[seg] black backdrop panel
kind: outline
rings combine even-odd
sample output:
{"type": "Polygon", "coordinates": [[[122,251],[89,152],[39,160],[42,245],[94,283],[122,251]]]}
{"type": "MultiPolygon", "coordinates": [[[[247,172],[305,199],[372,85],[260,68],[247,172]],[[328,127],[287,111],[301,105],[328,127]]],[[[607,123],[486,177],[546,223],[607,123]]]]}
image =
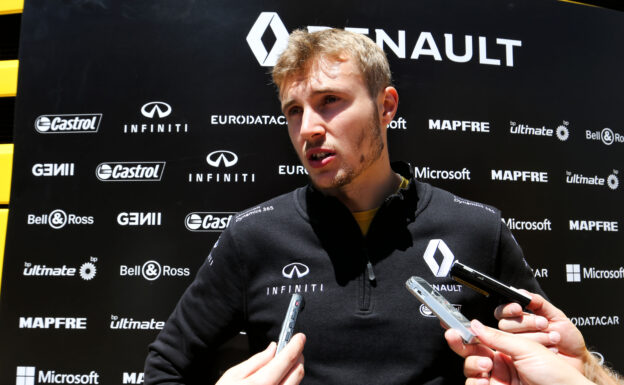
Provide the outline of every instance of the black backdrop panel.
{"type": "MultiPolygon", "coordinates": [[[[618,229],[624,212],[619,174],[624,160],[624,126],[621,112],[624,18],[619,12],[548,1],[405,1],[390,5],[372,1],[312,2],[263,1],[242,5],[227,1],[68,1],[61,4],[35,0],[26,2],[22,23],[19,89],[17,98],[13,184],[0,308],[0,382],[12,383],[14,378],[46,383],[54,374],[71,374],[100,384],[140,383],[147,344],[151,342],[233,214],[307,182],[289,141],[269,73],[275,52],[292,29],[326,26],[355,28],[384,46],[400,96],[400,109],[388,132],[392,157],[410,162],[421,179],[465,197],[500,207],[545,291],[578,325],[590,346],[617,369],[624,369],[624,351],[614,340],[623,340],[619,294],[624,273],[620,259],[624,245],[618,229]]],[[[244,337],[224,348],[224,367],[244,356],[244,337]]]]}

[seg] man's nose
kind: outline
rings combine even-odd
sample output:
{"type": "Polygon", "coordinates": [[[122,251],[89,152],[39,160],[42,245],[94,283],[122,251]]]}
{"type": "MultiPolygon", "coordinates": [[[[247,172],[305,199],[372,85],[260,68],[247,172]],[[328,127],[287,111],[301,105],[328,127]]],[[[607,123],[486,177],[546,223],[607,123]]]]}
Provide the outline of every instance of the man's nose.
{"type": "Polygon", "coordinates": [[[320,115],[317,112],[310,108],[304,110],[301,123],[300,135],[307,139],[315,137],[321,135],[325,135],[325,128],[324,121],[320,115]]]}

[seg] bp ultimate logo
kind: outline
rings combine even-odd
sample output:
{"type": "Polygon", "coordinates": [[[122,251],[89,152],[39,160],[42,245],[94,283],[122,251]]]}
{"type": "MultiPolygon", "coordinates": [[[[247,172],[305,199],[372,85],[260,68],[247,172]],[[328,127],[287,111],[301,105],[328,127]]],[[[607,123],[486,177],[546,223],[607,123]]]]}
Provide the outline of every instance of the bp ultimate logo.
{"type": "Polygon", "coordinates": [[[185,219],[185,225],[188,230],[194,232],[221,232],[227,228],[232,218],[237,213],[229,212],[192,212],[187,215],[185,219]]]}
{"type": "Polygon", "coordinates": [[[597,175],[591,175],[589,176],[569,171],[566,171],[566,183],[569,184],[581,185],[600,186],[606,186],[612,190],[617,190],[619,186],[618,170],[613,170],[612,174],[606,177],[601,177],[597,175]]]}
{"type": "Polygon", "coordinates": [[[144,162],[104,162],[99,164],[96,169],[96,177],[103,182],[132,182],[155,181],[160,181],[164,172],[166,162],[162,161],[148,161],[144,162]]]}
{"type": "Polygon", "coordinates": [[[235,167],[239,162],[239,158],[237,154],[229,150],[220,149],[211,152],[205,157],[209,169],[214,172],[192,172],[188,173],[188,182],[193,183],[200,183],[204,182],[211,183],[251,183],[255,182],[255,173],[246,171],[241,171],[235,167]],[[234,166],[237,172],[229,172],[234,166]]]}
{"type": "MultiPolygon", "coordinates": [[[[457,63],[466,63],[474,60],[483,65],[501,66],[503,62],[506,67],[514,67],[514,53],[517,48],[522,46],[522,41],[504,38],[496,38],[494,43],[486,37],[479,35],[475,44],[472,34],[457,36],[449,33],[436,36],[432,33],[427,31],[422,31],[416,36],[406,36],[406,31],[411,28],[399,27],[397,31],[388,32],[383,29],[374,29],[375,37],[371,37],[383,50],[387,45],[387,51],[391,52],[400,59],[406,59],[408,46],[412,47],[410,59],[417,60],[422,57],[437,61],[448,60],[457,63]],[[492,57],[488,50],[504,51],[503,57],[492,57]],[[473,45],[478,45],[478,54],[473,54],[473,45]],[[497,46],[505,46],[502,50],[497,46]]],[[[252,26],[247,36],[246,40],[253,54],[261,66],[274,66],[281,52],[286,48],[289,34],[284,24],[276,12],[262,12],[252,26]],[[273,45],[268,49],[263,42],[263,38],[267,33],[272,34],[274,39],[273,45]]],[[[370,29],[359,27],[344,27],[345,30],[369,36],[370,29]]],[[[326,26],[307,26],[308,32],[312,32],[331,28],[326,26]]]]}
{"type": "Polygon", "coordinates": [[[45,134],[85,133],[97,133],[102,117],[102,113],[97,113],[95,114],[72,114],[50,115],[40,115],[35,121],[34,127],[38,133],[45,134]]]}
{"type": "Polygon", "coordinates": [[[95,264],[97,263],[98,259],[97,257],[90,257],[88,261],[80,265],[80,267],[74,267],[65,265],[52,267],[46,265],[34,264],[28,261],[24,263],[23,276],[28,277],[58,277],[63,278],[79,276],[82,280],[88,281],[92,280],[97,275],[97,268],[95,264]]]}
{"type": "Polygon", "coordinates": [[[510,133],[516,135],[521,135],[543,137],[555,137],[561,141],[566,141],[569,137],[569,122],[565,121],[555,129],[549,128],[543,125],[540,127],[532,127],[531,125],[520,123],[514,121],[510,121],[510,133]]]}
{"type": "Polygon", "coordinates": [[[172,107],[168,103],[161,101],[153,101],[144,104],[140,109],[141,115],[147,119],[143,122],[133,123],[125,123],[123,129],[124,134],[172,134],[187,133],[189,129],[188,123],[165,119],[170,116],[173,111],[172,107]]]}

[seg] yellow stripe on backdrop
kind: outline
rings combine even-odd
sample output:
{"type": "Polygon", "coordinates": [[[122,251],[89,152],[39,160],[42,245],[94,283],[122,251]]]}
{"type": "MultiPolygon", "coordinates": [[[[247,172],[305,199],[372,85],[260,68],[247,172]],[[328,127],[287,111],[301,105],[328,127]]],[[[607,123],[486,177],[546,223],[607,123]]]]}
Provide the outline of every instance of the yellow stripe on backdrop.
{"type": "Polygon", "coordinates": [[[0,15],[9,14],[22,13],[23,11],[24,4],[24,0],[0,0],[0,15]]]}
{"type": "MultiPolygon", "coordinates": [[[[10,196],[11,175],[12,175],[13,144],[0,144],[0,204],[8,204],[10,196]]],[[[7,227],[8,213],[8,209],[0,209],[0,284],[1,284],[4,253],[7,227]]]]}
{"type": "Polygon", "coordinates": [[[6,234],[8,215],[8,209],[0,209],[0,291],[1,289],[3,263],[5,244],[6,234]]]}
{"type": "Polygon", "coordinates": [[[0,97],[12,97],[16,96],[17,87],[18,69],[19,64],[18,60],[6,60],[4,61],[0,61],[0,97]]]}
{"type": "Polygon", "coordinates": [[[0,144],[0,204],[9,204],[11,182],[13,154],[14,144],[0,144]]]}

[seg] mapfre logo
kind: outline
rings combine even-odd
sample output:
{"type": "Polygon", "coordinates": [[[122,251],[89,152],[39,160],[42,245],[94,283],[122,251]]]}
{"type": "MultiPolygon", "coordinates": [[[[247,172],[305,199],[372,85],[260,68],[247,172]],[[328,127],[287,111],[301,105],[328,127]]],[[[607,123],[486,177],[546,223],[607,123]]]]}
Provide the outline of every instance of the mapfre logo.
{"type": "Polygon", "coordinates": [[[301,278],[309,274],[310,270],[309,267],[302,263],[296,262],[287,265],[283,267],[282,272],[282,276],[289,279],[297,278],[301,278]]]}
{"type": "Polygon", "coordinates": [[[227,228],[232,218],[237,213],[229,212],[192,212],[187,215],[185,219],[185,226],[189,231],[196,232],[221,232],[227,228]]]}
{"type": "Polygon", "coordinates": [[[449,271],[455,258],[452,252],[443,240],[439,239],[431,239],[423,256],[424,260],[434,275],[441,278],[448,276],[449,271]],[[438,264],[436,257],[439,251],[442,261],[438,264]]]}
{"type": "Polygon", "coordinates": [[[189,129],[188,123],[181,121],[175,121],[170,119],[162,120],[172,115],[173,109],[170,104],[162,101],[153,101],[144,104],[140,109],[141,115],[148,120],[141,122],[124,124],[123,130],[124,134],[170,134],[187,133],[189,129]]]}
{"type": "MultiPolygon", "coordinates": [[[[238,170],[240,169],[236,166],[237,172],[218,172],[196,173],[192,172],[188,174],[188,182],[229,183],[242,183],[255,182],[255,173],[238,170]]],[[[206,157],[206,163],[211,169],[226,170],[238,165],[239,161],[239,158],[237,154],[231,151],[222,149],[210,152],[206,157]]]]}
{"type": "Polygon", "coordinates": [[[276,12],[262,12],[251,28],[246,38],[247,42],[258,62],[262,66],[271,67],[275,65],[279,56],[287,46],[289,34],[279,16],[276,12]],[[265,46],[262,39],[269,28],[275,39],[273,46],[268,51],[265,46]]]}
{"type": "Polygon", "coordinates": [[[37,118],[34,125],[37,132],[44,134],[84,133],[95,133],[98,131],[102,116],[101,112],[96,114],[72,114],[50,115],[42,115],[37,118]]]}
{"type": "Polygon", "coordinates": [[[549,179],[548,172],[538,171],[505,170],[491,170],[491,180],[498,181],[524,182],[541,183],[548,183],[549,179]]]}
{"type": "Polygon", "coordinates": [[[136,265],[132,266],[122,265],[120,267],[120,276],[125,277],[142,277],[148,281],[154,281],[162,277],[171,277],[178,278],[190,276],[190,268],[178,267],[174,267],[167,265],[162,265],[158,262],[154,260],[150,260],[141,265],[136,265]]]}
{"type": "Polygon", "coordinates": [[[122,384],[143,384],[144,382],[144,373],[142,372],[123,372],[122,377],[122,384]]]}
{"type": "Polygon", "coordinates": [[[164,172],[166,162],[162,161],[154,161],[150,162],[108,162],[100,163],[96,169],[96,177],[103,182],[130,182],[153,181],[160,181],[164,172]]]}
{"type": "Polygon", "coordinates": [[[19,329],[72,329],[87,330],[87,317],[81,317],[77,318],[75,317],[19,317],[19,329]]]}
{"type": "Polygon", "coordinates": [[[93,370],[87,374],[68,374],[58,373],[54,370],[40,370],[37,372],[36,367],[30,366],[17,366],[16,385],[54,384],[99,384],[99,374],[93,370]]]}
{"type": "Polygon", "coordinates": [[[32,214],[27,214],[27,225],[48,225],[54,229],[60,229],[66,226],[81,225],[94,225],[94,216],[82,216],[71,213],[68,213],[61,209],[57,209],[47,214],[40,215],[32,214]]]}

